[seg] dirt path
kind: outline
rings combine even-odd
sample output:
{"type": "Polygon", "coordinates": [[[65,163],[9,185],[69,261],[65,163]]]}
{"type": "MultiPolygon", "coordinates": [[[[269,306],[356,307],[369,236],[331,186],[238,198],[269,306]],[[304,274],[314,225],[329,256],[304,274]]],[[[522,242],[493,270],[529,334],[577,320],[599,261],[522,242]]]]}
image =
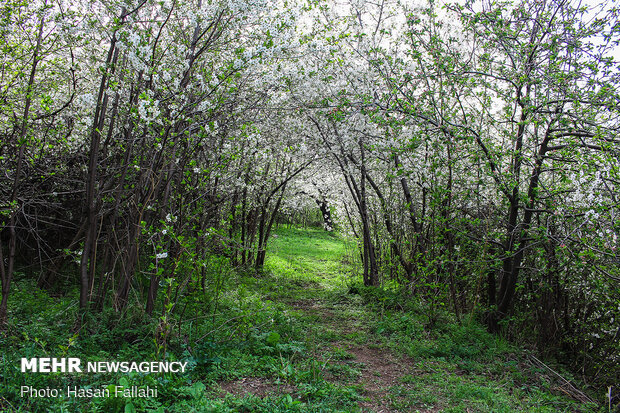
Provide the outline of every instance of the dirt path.
{"type": "MultiPolygon", "coordinates": [[[[402,384],[400,380],[403,376],[413,373],[414,367],[413,360],[401,357],[396,357],[387,349],[380,347],[379,343],[373,342],[361,343],[353,338],[355,334],[367,329],[362,317],[353,317],[349,314],[344,314],[341,308],[337,305],[329,304],[317,299],[307,299],[288,303],[293,309],[315,317],[319,320],[318,326],[326,329],[329,337],[330,331],[335,339],[331,344],[331,348],[323,346],[315,355],[317,359],[338,366],[345,366],[359,372],[356,379],[350,380],[331,373],[326,373],[326,379],[341,384],[355,384],[361,389],[360,393],[365,397],[358,403],[363,412],[388,413],[400,411],[389,407],[390,403],[387,396],[390,388],[402,384]],[[346,356],[346,360],[334,360],[334,352],[339,357],[346,356]]],[[[373,335],[364,334],[369,338],[373,335]]]]}
{"type": "MultiPolygon", "coordinates": [[[[415,409],[405,403],[399,390],[414,391],[403,377],[416,374],[414,361],[393,352],[388,348],[383,338],[375,332],[377,312],[368,307],[360,295],[347,293],[347,282],[351,268],[352,254],[356,254],[355,248],[346,249],[344,240],[317,232],[290,234],[277,238],[272,246],[272,271],[278,281],[263,299],[283,304],[298,324],[303,324],[304,343],[308,351],[299,363],[300,369],[319,368],[321,381],[341,390],[351,400],[359,399],[357,403],[360,411],[380,413],[392,412],[425,411],[416,404],[415,409]]],[[[302,390],[297,388],[294,383],[272,377],[243,377],[233,381],[219,383],[223,396],[227,393],[242,397],[253,395],[263,398],[270,395],[289,395],[293,398],[304,399],[302,390]]],[[[335,409],[323,411],[348,411],[349,407],[339,406],[335,409]]]]}
{"type": "MultiPolygon", "coordinates": [[[[563,388],[551,387],[552,378],[524,364],[519,352],[497,338],[489,337],[478,325],[451,322],[446,315],[437,325],[429,322],[423,310],[394,308],[390,301],[393,297],[350,287],[360,278],[350,264],[356,252],[354,248],[346,248],[343,241],[317,231],[308,234],[295,230],[278,238],[272,249],[270,275],[260,279],[260,286],[251,288],[261,294],[260,301],[278,308],[278,317],[283,328],[276,336],[276,342],[281,337],[300,349],[296,354],[273,352],[246,354],[246,360],[255,360],[252,365],[225,382],[219,382],[220,398],[231,395],[249,399],[250,411],[307,412],[437,412],[450,407],[451,411],[473,412],[552,411],[595,411],[560,398],[564,396],[563,388]]],[[[263,341],[277,330],[275,326],[261,332],[263,341]]]]}

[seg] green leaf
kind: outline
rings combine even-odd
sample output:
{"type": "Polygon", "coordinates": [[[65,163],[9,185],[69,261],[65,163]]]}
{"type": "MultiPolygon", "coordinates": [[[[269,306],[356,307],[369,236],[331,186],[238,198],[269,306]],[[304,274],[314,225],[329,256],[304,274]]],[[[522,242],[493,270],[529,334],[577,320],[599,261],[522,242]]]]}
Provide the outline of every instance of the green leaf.
{"type": "Polygon", "coordinates": [[[270,345],[275,345],[279,343],[281,336],[276,332],[270,332],[266,340],[266,342],[270,345]]]}

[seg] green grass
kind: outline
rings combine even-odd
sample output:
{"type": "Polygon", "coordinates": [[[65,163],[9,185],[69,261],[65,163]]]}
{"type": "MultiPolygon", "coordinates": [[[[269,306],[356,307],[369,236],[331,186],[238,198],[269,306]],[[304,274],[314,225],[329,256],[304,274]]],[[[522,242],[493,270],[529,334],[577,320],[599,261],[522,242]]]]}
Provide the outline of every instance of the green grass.
{"type": "MultiPolygon", "coordinates": [[[[107,375],[71,378],[66,375],[27,375],[18,372],[18,358],[42,355],[79,357],[89,360],[156,360],[155,337],[158,318],[146,322],[138,306],[122,314],[110,310],[101,315],[75,338],[70,328],[75,316],[75,292],[59,298],[52,298],[26,281],[18,280],[10,303],[12,324],[9,333],[0,337],[4,369],[0,381],[0,410],[27,412],[45,411],[122,412],[130,410],[160,412],[351,412],[374,411],[387,406],[397,411],[505,412],[598,411],[597,406],[579,404],[562,393],[553,379],[528,364],[521,350],[487,333],[476,321],[460,324],[446,311],[434,309],[431,316],[421,300],[395,288],[366,288],[359,284],[359,256],[355,243],[318,229],[305,230],[281,228],[269,242],[265,271],[259,275],[227,269],[216,308],[213,289],[183,297],[184,315],[176,314],[168,343],[168,358],[188,361],[191,371],[185,375],[127,375],[130,385],[157,385],[161,392],[157,400],[71,400],[24,400],[14,393],[24,383],[41,386],[64,385],[69,380],[91,385],[118,383],[120,376],[107,375]]],[[[213,272],[212,277],[222,276],[220,272],[213,272]]]]}
{"type": "Polygon", "coordinates": [[[354,267],[350,264],[358,261],[355,243],[344,239],[334,232],[329,232],[319,229],[280,229],[275,232],[274,236],[269,242],[266,267],[271,273],[273,277],[284,279],[286,284],[292,283],[303,287],[312,286],[330,290],[342,288],[351,282],[354,267]]]}
{"type": "Polygon", "coordinates": [[[405,411],[432,409],[457,412],[568,411],[599,411],[598,406],[581,404],[565,396],[559,388],[550,384],[549,377],[527,364],[523,352],[500,338],[491,335],[477,322],[469,320],[460,324],[446,311],[434,309],[432,315],[418,299],[396,289],[380,290],[359,285],[359,270],[351,267],[359,260],[354,243],[322,231],[280,230],[277,238],[271,241],[267,265],[273,277],[281,287],[282,294],[273,295],[274,299],[300,306],[304,309],[297,313],[310,333],[306,342],[317,358],[329,361],[325,370],[340,383],[349,384],[360,378],[360,370],[351,362],[354,356],[341,347],[363,345],[379,349],[395,358],[402,356],[414,361],[413,374],[403,374],[398,385],[386,386],[384,394],[376,401],[380,405],[387,403],[394,409],[405,411]],[[353,290],[360,294],[349,294],[353,290]]]}

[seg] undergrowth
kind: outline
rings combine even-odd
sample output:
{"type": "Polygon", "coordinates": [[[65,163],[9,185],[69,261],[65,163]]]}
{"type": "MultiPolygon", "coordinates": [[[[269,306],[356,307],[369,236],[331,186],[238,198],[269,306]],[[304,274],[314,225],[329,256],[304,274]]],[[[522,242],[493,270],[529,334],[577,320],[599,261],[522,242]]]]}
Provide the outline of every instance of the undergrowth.
{"type": "Polygon", "coordinates": [[[566,395],[557,379],[530,363],[526,352],[489,333],[473,318],[457,321],[447,310],[434,310],[431,317],[421,300],[395,288],[376,289],[360,285],[355,243],[321,230],[278,229],[270,244],[265,271],[261,275],[229,269],[217,290],[197,286],[182,298],[179,309],[172,317],[166,351],[162,354],[157,335],[162,308],[150,319],[144,317],[143,304],[134,302],[122,312],[109,310],[85,320],[82,330],[74,332],[77,292],[54,298],[24,279],[17,279],[10,304],[10,326],[0,337],[2,363],[0,385],[0,410],[12,412],[78,411],[89,412],[349,412],[373,410],[373,406],[389,406],[392,410],[411,411],[430,409],[453,412],[568,411],[607,411],[595,404],[579,403],[566,395]],[[86,361],[125,361],[180,360],[188,363],[186,374],[107,374],[21,373],[21,357],[76,357],[86,361]],[[20,396],[21,386],[64,388],[71,385],[99,388],[120,385],[158,388],[157,398],[37,398],[20,396]],[[368,391],[371,363],[357,361],[355,352],[368,348],[398,363],[406,372],[374,393],[368,391]]]}

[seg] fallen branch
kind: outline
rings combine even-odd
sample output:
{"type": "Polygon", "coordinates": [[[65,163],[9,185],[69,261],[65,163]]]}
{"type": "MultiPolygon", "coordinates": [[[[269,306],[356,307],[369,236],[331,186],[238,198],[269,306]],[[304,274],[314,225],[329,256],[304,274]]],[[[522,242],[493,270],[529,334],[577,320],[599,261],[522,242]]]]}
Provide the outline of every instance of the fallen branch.
{"type": "Polygon", "coordinates": [[[572,383],[550,367],[534,356],[529,354],[528,357],[536,366],[544,368],[560,379],[563,383],[561,387],[558,387],[559,390],[576,400],[583,403],[597,403],[589,397],[583,392],[575,387],[572,383]]]}

